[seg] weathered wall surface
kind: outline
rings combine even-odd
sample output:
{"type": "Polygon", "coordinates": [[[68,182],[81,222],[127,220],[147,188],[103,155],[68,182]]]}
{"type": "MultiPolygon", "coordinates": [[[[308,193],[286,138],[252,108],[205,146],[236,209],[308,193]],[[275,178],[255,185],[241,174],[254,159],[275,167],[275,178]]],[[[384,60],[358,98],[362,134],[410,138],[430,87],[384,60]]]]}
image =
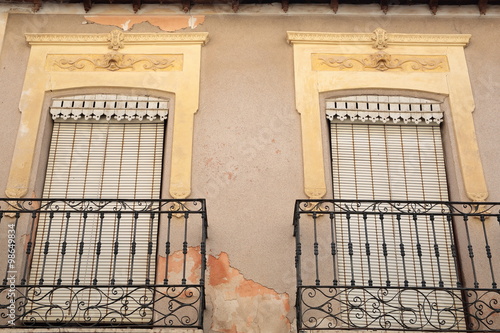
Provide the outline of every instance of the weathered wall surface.
{"type": "MultiPolygon", "coordinates": [[[[471,44],[465,49],[476,106],[474,117],[480,151],[491,201],[500,201],[500,175],[497,171],[500,164],[500,138],[497,134],[500,122],[497,112],[497,92],[500,88],[500,68],[497,64],[500,51],[500,17],[481,17],[474,15],[457,17],[376,15],[371,17],[336,15],[332,14],[299,15],[275,14],[271,15],[227,14],[206,15],[203,22],[195,27],[188,20],[179,25],[190,31],[207,31],[211,40],[202,50],[200,97],[199,111],[195,116],[192,189],[192,197],[207,198],[209,224],[208,259],[208,303],[206,331],[231,333],[242,332],[282,333],[293,331],[295,282],[294,259],[294,239],[292,235],[292,219],[294,200],[306,198],[303,191],[300,115],[295,111],[292,47],[286,43],[286,31],[369,32],[380,26],[389,32],[414,33],[472,33],[471,44]]],[[[30,49],[24,39],[25,32],[109,32],[117,21],[93,20],[99,23],[89,23],[83,15],[9,14],[0,61],[0,79],[2,90],[0,101],[0,132],[2,145],[0,163],[0,192],[4,193],[20,117],[18,106],[30,49]]],[[[447,144],[447,165],[452,200],[463,200],[460,178],[455,171],[456,154],[451,144],[447,144]]],[[[133,27],[127,26],[130,32],[162,32],[158,25],[138,21],[133,27]]],[[[39,194],[43,183],[39,178],[30,190],[39,194]]],[[[40,155],[46,154],[48,147],[40,143],[40,155]]],[[[332,197],[330,188],[327,197],[332,197]]]]}

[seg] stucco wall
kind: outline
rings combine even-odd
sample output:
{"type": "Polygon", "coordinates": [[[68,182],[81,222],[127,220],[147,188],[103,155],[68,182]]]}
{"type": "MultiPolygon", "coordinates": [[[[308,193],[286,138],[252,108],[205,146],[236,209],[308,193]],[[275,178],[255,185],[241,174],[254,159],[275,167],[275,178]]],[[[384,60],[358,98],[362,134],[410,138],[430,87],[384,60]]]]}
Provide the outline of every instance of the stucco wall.
{"type": "MultiPolygon", "coordinates": [[[[471,44],[465,49],[476,106],[474,117],[479,147],[491,201],[500,201],[500,176],[498,172],[500,139],[497,135],[500,121],[497,115],[497,92],[500,88],[500,68],[497,64],[500,47],[500,17],[481,17],[473,15],[459,17],[374,15],[370,17],[337,15],[332,14],[276,15],[225,14],[207,15],[204,23],[191,31],[207,31],[211,40],[202,50],[199,112],[195,116],[192,188],[192,197],[207,198],[210,231],[208,245],[210,267],[206,332],[288,332],[293,329],[295,281],[292,217],[294,200],[306,198],[303,189],[300,117],[295,109],[292,47],[286,43],[286,31],[370,32],[379,26],[390,32],[413,33],[472,33],[471,44]],[[221,274],[230,280],[220,281],[221,274]]],[[[94,24],[81,24],[86,21],[83,15],[49,15],[9,14],[0,63],[1,92],[0,105],[2,147],[0,162],[0,193],[5,191],[20,116],[18,106],[30,49],[24,38],[25,32],[108,32],[116,27],[94,24]]],[[[445,138],[451,199],[466,200],[456,168],[456,154],[449,138],[445,138]]],[[[32,183],[31,191],[41,194],[43,164],[33,167],[39,175],[32,183]]],[[[133,27],[132,32],[160,32],[159,28],[145,22],[133,27]]],[[[39,147],[40,155],[48,149],[46,139],[39,147]]],[[[326,197],[331,197],[330,186],[326,197]]],[[[330,159],[326,156],[325,167],[330,159]]],[[[46,163],[42,155],[39,160],[46,163]]]]}

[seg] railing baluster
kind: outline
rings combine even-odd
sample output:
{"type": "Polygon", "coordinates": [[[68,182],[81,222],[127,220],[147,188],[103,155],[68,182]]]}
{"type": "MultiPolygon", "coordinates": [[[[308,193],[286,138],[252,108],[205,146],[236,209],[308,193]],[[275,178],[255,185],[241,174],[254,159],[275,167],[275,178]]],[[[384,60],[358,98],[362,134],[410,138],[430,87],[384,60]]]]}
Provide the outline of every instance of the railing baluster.
{"type": "Polygon", "coordinates": [[[301,257],[302,253],[301,248],[300,225],[300,220],[301,216],[298,212],[296,215],[295,213],[294,224],[294,231],[296,243],[295,258],[296,275],[297,281],[297,285],[300,286],[302,285],[301,270],[301,257]]]}
{"type": "Polygon", "coordinates": [[[417,214],[412,214],[415,227],[415,232],[417,244],[416,243],[417,254],[419,262],[422,280],[421,281],[421,285],[422,287],[426,287],[426,283],[424,270],[423,263],[423,256],[422,247],[420,241],[419,231],[418,226],[418,219],[417,214]]]}
{"type": "Polygon", "coordinates": [[[131,258],[129,280],[128,278],[127,284],[132,285],[133,283],[134,264],[135,260],[136,248],[137,224],[138,222],[139,214],[138,212],[134,212],[133,217],[133,227],[132,238],[130,254],[131,254],[131,258]]]}
{"type": "Polygon", "coordinates": [[[351,214],[347,212],[346,216],[348,227],[348,251],[350,264],[351,278],[351,286],[355,286],[354,268],[353,259],[354,254],[351,233],[351,214]]]}
{"type": "Polygon", "coordinates": [[[336,254],[337,256],[336,241],[336,237],[335,233],[334,222],[335,216],[333,212],[331,212],[330,215],[330,221],[331,241],[331,251],[332,259],[333,279],[333,284],[335,287],[338,283],[337,274],[337,264],[336,266],[337,259],[336,254]]]}
{"type": "Polygon", "coordinates": [[[495,280],[494,269],[493,270],[492,259],[492,255],[490,246],[488,240],[485,223],[485,218],[483,214],[480,215],[480,219],[482,226],[485,243],[486,256],[487,256],[489,263],[490,271],[492,282],[492,288],[496,289],[497,288],[497,284],[495,280]]]}
{"type": "Polygon", "coordinates": [[[85,244],[84,240],[87,222],[88,216],[88,212],[84,210],[83,215],[83,224],[81,234],[81,239],[79,244],[78,255],[79,255],[78,262],[77,275],[75,281],[75,285],[79,285],[80,283],[80,275],[82,262],[82,258],[84,251],[84,244],[85,244]]]}
{"type": "Polygon", "coordinates": [[[373,286],[372,274],[370,256],[371,255],[370,246],[368,235],[367,220],[367,214],[363,212],[362,218],[363,218],[365,234],[365,248],[367,259],[369,276],[368,283],[369,286],[373,286]]]}
{"type": "Polygon", "coordinates": [[[397,213],[399,214],[396,214],[396,218],[398,226],[399,236],[400,242],[399,244],[403,267],[404,281],[404,286],[407,287],[409,286],[409,281],[408,281],[406,265],[405,258],[406,253],[405,250],[405,246],[403,240],[401,224],[401,214],[397,213]]]}
{"type": "Polygon", "coordinates": [[[166,260],[165,265],[165,273],[164,284],[166,285],[168,284],[169,266],[170,244],[171,245],[170,241],[171,231],[171,225],[172,213],[168,212],[167,232],[167,239],[165,247],[166,260]]]}
{"type": "Polygon", "coordinates": [[[27,283],[27,279],[29,272],[29,268],[31,263],[35,239],[36,230],[36,226],[39,216],[39,214],[34,210],[31,214],[31,222],[28,230],[29,238],[25,252],[26,256],[24,261],[24,265],[23,276],[21,280],[21,285],[25,285],[27,283]]]}
{"type": "Polygon", "coordinates": [[[202,236],[200,246],[201,264],[200,285],[204,286],[205,280],[206,258],[206,250],[207,228],[207,217],[206,213],[202,213],[202,236]]]}
{"type": "Polygon", "coordinates": [[[70,212],[66,212],[66,221],[64,229],[64,236],[61,249],[61,261],[60,265],[59,276],[57,280],[57,285],[61,285],[62,283],[62,278],[64,262],[65,257],[67,248],[67,242],[68,230],[70,222],[69,221],[71,214],[70,212]]]}
{"type": "Polygon", "coordinates": [[[94,278],[92,282],[93,285],[97,285],[98,281],[98,276],[99,262],[101,253],[102,239],[102,234],[104,218],[104,214],[102,211],[99,215],[99,219],[100,221],[99,226],[99,230],[98,241],[96,245],[96,256],[95,261],[96,259],[95,267],[95,271],[94,278]]]}
{"type": "Polygon", "coordinates": [[[49,251],[50,241],[49,241],[51,233],[52,224],[54,217],[54,213],[52,210],[49,214],[49,222],[48,227],[46,241],[45,239],[43,254],[44,254],[43,259],[42,269],[41,272],[39,282],[40,285],[43,285],[44,281],[44,275],[46,264],[47,258],[49,251]]]}
{"type": "Polygon", "coordinates": [[[151,281],[150,275],[153,250],[153,233],[155,214],[151,212],[150,217],[150,221],[148,235],[148,242],[147,255],[146,272],[146,276],[145,285],[149,285],[151,281]]]}
{"type": "Polygon", "coordinates": [[[320,285],[319,271],[319,251],[317,233],[317,214],[313,212],[314,237],[314,246],[313,244],[314,250],[313,248],[315,259],[315,277],[316,275],[315,283],[316,285],[320,285]]]}
{"type": "Polygon", "coordinates": [[[187,256],[187,252],[188,244],[187,240],[188,226],[188,213],[184,213],[184,237],[182,253],[183,253],[183,264],[182,285],[186,285],[186,274],[187,256]]]}
{"type": "Polygon", "coordinates": [[[474,288],[479,288],[479,284],[477,279],[476,268],[475,270],[474,252],[470,237],[469,228],[468,224],[469,220],[468,215],[464,215],[463,219],[464,221],[467,239],[468,245],[467,245],[469,257],[471,262],[471,267],[473,272],[474,284],[474,288]]]}
{"type": "Polygon", "coordinates": [[[119,210],[116,217],[117,219],[116,227],[116,231],[115,238],[113,246],[113,257],[112,272],[110,282],[111,285],[115,285],[116,281],[115,276],[116,278],[116,272],[117,260],[119,252],[119,239],[121,222],[122,214],[119,210]]]}
{"type": "Polygon", "coordinates": [[[439,246],[437,240],[435,226],[435,218],[434,214],[430,214],[430,219],[432,228],[434,243],[434,252],[436,259],[438,271],[439,280],[438,283],[439,287],[444,287],[444,284],[442,276],[441,266],[440,259],[439,246]]]}
{"type": "Polygon", "coordinates": [[[382,247],[385,265],[386,277],[386,286],[390,286],[391,284],[389,272],[388,257],[388,253],[386,240],[384,222],[384,217],[383,213],[379,213],[379,219],[381,223],[381,227],[383,242],[382,247]]]}
{"type": "Polygon", "coordinates": [[[448,229],[450,241],[450,248],[454,263],[455,270],[456,284],[457,288],[463,287],[462,286],[461,278],[460,276],[457,250],[453,233],[453,229],[452,216],[451,214],[447,214],[446,219],[448,223],[448,229]]]}
{"type": "MultiPolygon", "coordinates": [[[[3,281],[3,285],[7,285],[8,283],[9,271],[11,271],[9,262],[7,259],[6,264],[6,269],[5,276],[3,281]]],[[[16,212],[15,216],[14,229],[13,228],[14,231],[13,236],[14,234],[17,238],[17,227],[20,216],[20,212],[16,212]]],[[[16,248],[15,243],[16,243],[16,239],[14,237],[14,249],[16,248]]],[[[1,222],[1,217],[3,217],[3,212],[2,215],[0,216],[0,220],[1,222]]],[[[9,235],[9,232],[6,232],[7,236],[9,235]]],[[[8,255],[5,256],[8,258],[8,255]]]]}
{"type": "MultiPolygon", "coordinates": [[[[8,281],[7,281],[9,268],[9,265],[8,260],[6,263],[5,276],[2,283],[4,286],[7,285],[8,281]]],[[[0,212],[0,226],[3,225],[1,222],[3,218],[3,212],[0,212]]]]}

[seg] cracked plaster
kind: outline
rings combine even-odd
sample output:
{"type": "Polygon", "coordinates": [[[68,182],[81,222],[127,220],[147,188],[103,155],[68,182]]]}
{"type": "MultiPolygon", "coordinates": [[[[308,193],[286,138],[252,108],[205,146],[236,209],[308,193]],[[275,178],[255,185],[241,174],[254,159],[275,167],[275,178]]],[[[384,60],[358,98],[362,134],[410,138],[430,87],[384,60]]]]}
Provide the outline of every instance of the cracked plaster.
{"type": "Polygon", "coordinates": [[[171,32],[189,28],[193,29],[204,22],[206,16],[202,15],[174,15],[170,16],[85,16],[86,23],[94,23],[104,25],[116,26],[124,31],[128,31],[132,29],[134,25],[141,23],[146,22],[161,29],[162,31],[171,32]]]}
{"type": "Polygon", "coordinates": [[[228,254],[223,252],[218,257],[210,255],[208,259],[209,277],[209,282],[207,286],[207,294],[212,304],[212,330],[225,333],[255,333],[262,332],[287,333],[291,331],[291,324],[287,317],[290,308],[288,293],[279,293],[256,282],[245,278],[241,272],[230,266],[228,254]]]}
{"type": "MultiPolygon", "coordinates": [[[[207,263],[208,273],[208,282],[206,286],[206,295],[212,306],[212,322],[211,329],[216,332],[227,333],[257,333],[261,332],[288,333],[294,329],[287,316],[290,311],[289,297],[287,293],[279,293],[252,280],[246,279],[240,271],[230,265],[228,253],[222,252],[217,256],[209,255],[207,263]]],[[[200,247],[189,247],[186,256],[186,279],[188,284],[199,284],[201,262],[200,247]]],[[[183,251],[177,251],[168,256],[168,275],[169,283],[181,283],[183,267],[183,251]]],[[[166,258],[159,255],[157,265],[157,283],[162,283],[165,275],[166,258]]]]}

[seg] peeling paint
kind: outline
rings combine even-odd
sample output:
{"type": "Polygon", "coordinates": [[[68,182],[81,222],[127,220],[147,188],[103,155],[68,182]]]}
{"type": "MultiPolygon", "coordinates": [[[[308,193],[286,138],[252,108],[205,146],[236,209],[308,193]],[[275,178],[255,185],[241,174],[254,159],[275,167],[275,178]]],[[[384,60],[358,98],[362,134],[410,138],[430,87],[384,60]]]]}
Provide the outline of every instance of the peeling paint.
{"type": "MultiPolygon", "coordinates": [[[[191,284],[199,284],[200,280],[200,271],[201,263],[200,246],[196,247],[189,247],[186,254],[186,283],[191,284]]],[[[176,251],[169,255],[168,260],[168,279],[170,284],[181,283],[183,276],[183,269],[184,257],[182,251],[176,251]]],[[[162,283],[165,277],[166,265],[166,257],[159,254],[157,261],[157,270],[156,279],[157,283],[162,283]]]]}
{"type": "Polygon", "coordinates": [[[22,113],[29,105],[30,98],[29,98],[32,94],[32,90],[30,89],[26,89],[24,90],[23,90],[21,98],[19,104],[19,112],[21,112],[22,113]]]}
{"type": "Polygon", "coordinates": [[[228,254],[223,252],[217,257],[210,255],[208,259],[209,277],[209,283],[207,287],[207,294],[213,305],[212,325],[211,329],[218,332],[227,333],[253,333],[260,332],[289,333],[292,325],[286,316],[290,310],[289,297],[286,293],[281,294],[254,281],[244,278],[243,274],[236,269],[230,266],[228,254]]]}
{"type": "Polygon", "coordinates": [[[197,23],[197,18],[193,16],[191,16],[188,21],[189,26],[192,30],[193,29],[197,26],[196,21],[197,23]]]}
{"type": "MultiPolygon", "coordinates": [[[[212,303],[212,330],[224,333],[255,333],[260,332],[289,333],[293,330],[290,322],[287,317],[290,310],[289,296],[285,293],[281,294],[252,280],[246,279],[240,271],[230,266],[228,254],[223,252],[218,256],[209,255],[207,264],[208,272],[208,285],[206,285],[206,293],[208,298],[212,303]]],[[[187,284],[199,284],[201,262],[200,247],[189,247],[186,254],[186,276],[187,284]]],[[[168,283],[173,284],[180,283],[183,276],[184,255],[181,250],[168,255],[168,283]]],[[[157,259],[157,266],[156,283],[163,283],[166,269],[166,257],[160,255],[157,259]]]]}
{"type": "Polygon", "coordinates": [[[86,22],[106,25],[115,26],[125,31],[131,30],[135,24],[146,22],[161,29],[163,31],[171,32],[187,28],[193,29],[204,22],[206,16],[202,15],[174,15],[170,16],[94,16],[85,16],[86,22]]]}
{"type": "Polygon", "coordinates": [[[132,20],[128,20],[122,25],[122,29],[125,31],[129,30],[131,27],[129,25],[131,21],[132,20]]]}

